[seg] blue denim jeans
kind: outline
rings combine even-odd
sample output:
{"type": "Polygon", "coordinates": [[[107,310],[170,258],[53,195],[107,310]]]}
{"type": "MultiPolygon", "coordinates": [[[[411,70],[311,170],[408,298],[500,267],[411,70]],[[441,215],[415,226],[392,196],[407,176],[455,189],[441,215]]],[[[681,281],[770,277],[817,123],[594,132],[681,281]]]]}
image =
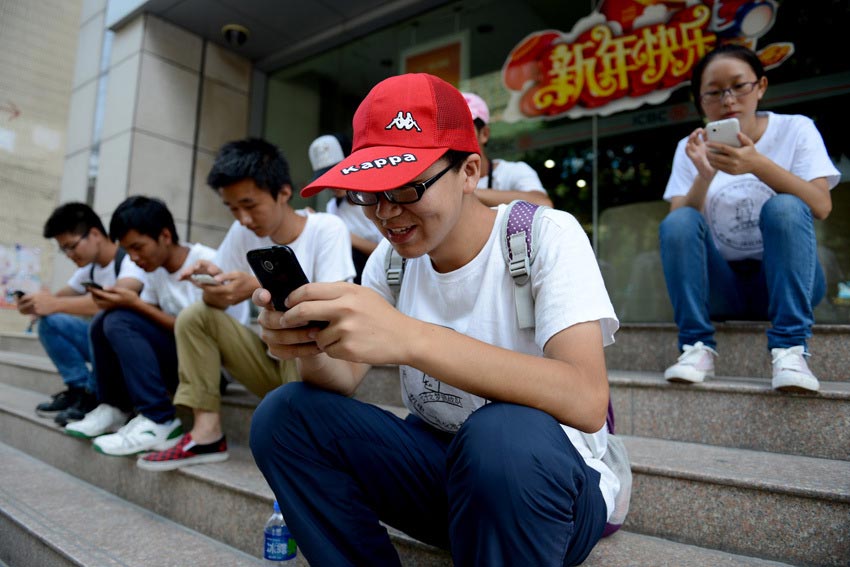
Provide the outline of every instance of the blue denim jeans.
{"type": "Polygon", "coordinates": [[[773,324],[767,332],[768,348],[785,348],[801,345],[806,346],[814,320],[813,310],[825,294],[825,277],[817,256],[817,245],[811,209],[794,195],[778,194],[764,203],[759,221],[764,243],[763,260],[727,261],[721,256],[714,243],[707,221],[699,211],[687,206],[671,211],[660,225],[660,245],[664,274],[679,333],[679,347],[701,341],[712,348],[716,347],[712,320],[768,320],[773,324]]]}
{"type": "Polygon", "coordinates": [[[404,420],[376,406],[297,382],[281,386],[266,396],[253,415],[250,444],[256,462],[274,492],[289,526],[305,557],[314,565],[399,566],[399,558],[380,520],[426,543],[450,549],[455,565],[511,565],[556,566],[577,565],[585,559],[604,531],[607,509],[599,488],[600,474],[587,466],[555,419],[540,410],[508,403],[491,403],[473,413],[455,436],[435,429],[412,415],[404,420]]]}
{"type": "Polygon", "coordinates": [[[172,403],[172,395],[177,385],[177,358],[176,345],[173,333],[134,311],[121,309],[100,312],[93,320],[90,332],[96,377],[98,385],[98,400],[126,411],[133,410],[158,423],[163,423],[175,417],[175,409],[172,403]]]}
{"type": "Polygon", "coordinates": [[[89,339],[89,331],[90,321],[80,317],[62,313],[55,313],[38,318],[38,337],[46,352],[57,368],[65,384],[69,387],[87,389],[91,392],[95,392],[95,385],[93,376],[88,365],[92,360],[89,339]]]}

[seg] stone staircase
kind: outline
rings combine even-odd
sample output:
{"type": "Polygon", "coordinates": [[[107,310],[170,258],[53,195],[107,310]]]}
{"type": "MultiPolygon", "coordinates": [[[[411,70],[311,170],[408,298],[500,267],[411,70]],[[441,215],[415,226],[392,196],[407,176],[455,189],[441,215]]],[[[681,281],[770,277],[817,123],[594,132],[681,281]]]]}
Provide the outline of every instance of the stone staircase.
{"type": "MultiPolygon", "coordinates": [[[[822,380],[819,396],[778,394],[771,390],[763,324],[731,323],[719,327],[719,378],[697,386],[669,385],[660,373],[676,356],[673,325],[625,325],[606,354],[618,429],[630,452],[635,479],[630,515],[623,530],[598,544],[585,566],[850,565],[850,326],[816,327],[811,365],[822,380]]],[[[230,461],[153,474],[136,468],[133,459],[110,457],[93,452],[90,443],[64,435],[52,422],[36,416],[32,408],[63,386],[34,336],[22,334],[0,334],[0,525],[0,565],[253,565],[261,553],[262,528],[274,498],[246,448],[250,417],[258,399],[233,383],[224,399],[223,416],[232,454],[230,461]]],[[[395,369],[376,368],[367,378],[357,397],[403,414],[395,369]]],[[[404,566],[451,566],[449,555],[389,529],[404,566]]]]}

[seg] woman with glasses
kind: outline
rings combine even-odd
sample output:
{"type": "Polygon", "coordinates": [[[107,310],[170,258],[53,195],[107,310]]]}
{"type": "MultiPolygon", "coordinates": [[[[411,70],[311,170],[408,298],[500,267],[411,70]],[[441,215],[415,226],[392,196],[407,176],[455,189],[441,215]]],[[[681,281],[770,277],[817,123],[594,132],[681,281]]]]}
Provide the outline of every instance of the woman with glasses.
{"type": "Polygon", "coordinates": [[[772,387],[779,390],[818,391],[819,383],[806,364],[806,340],[811,337],[813,310],[825,293],[825,278],[818,260],[813,219],[825,219],[831,211],[830,191],[841,177],[830,160],[820,134],[811,119],[798,115],[783,115],[756,109],[769,84],[762,65],[754,52],[739,45],[724,45],[711,52],[693,68],[692,91],[698,111],[708,121],[736,118],[740,125],[739,147],[707,141],[706,130],[700,127],[678,143],[673,168],[664,196],[671,204],[671,212],[660,225],[660,244],[664,273],[679,332],[680,358],[664,372],[666,380],[694,384],[714,375],[714,358],[718,356],[711,319],[771,320],[767,335],[773,370],[772,387]]]}

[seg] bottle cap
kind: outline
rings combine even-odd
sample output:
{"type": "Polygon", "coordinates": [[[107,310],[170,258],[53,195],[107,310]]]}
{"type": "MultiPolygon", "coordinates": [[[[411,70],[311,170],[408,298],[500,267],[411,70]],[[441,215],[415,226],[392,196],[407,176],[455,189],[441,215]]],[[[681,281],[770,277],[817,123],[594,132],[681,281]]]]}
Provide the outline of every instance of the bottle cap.
{"type": "Polygon", "coordinates": [[[276,513],[280,513],[281,511],[278,503],[276,499],[274,502],[273,508],[274,506],[274,512],[276,513]]]}

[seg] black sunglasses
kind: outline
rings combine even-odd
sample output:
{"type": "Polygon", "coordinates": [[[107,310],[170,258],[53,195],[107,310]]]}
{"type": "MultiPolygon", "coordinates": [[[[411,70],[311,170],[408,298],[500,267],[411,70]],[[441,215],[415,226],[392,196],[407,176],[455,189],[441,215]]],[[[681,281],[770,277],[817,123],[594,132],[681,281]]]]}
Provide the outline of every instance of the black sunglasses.
{"type": "Polygon", "coordinates": [[[414,203],[420,200],[426,190],[434,184],[451,169],[457,165],[458,161],[453,161],[444,169],[429,179],[421,182],[403,185],[396,189],[385,191],[376,192],[356,191],[350,190],[346,192],[346,197],[349,202],[355,205],[364,206],[370,206],[378,204],[380,194],[383,194],[387,201],[394,204],[409,204],[414,203]]]}

